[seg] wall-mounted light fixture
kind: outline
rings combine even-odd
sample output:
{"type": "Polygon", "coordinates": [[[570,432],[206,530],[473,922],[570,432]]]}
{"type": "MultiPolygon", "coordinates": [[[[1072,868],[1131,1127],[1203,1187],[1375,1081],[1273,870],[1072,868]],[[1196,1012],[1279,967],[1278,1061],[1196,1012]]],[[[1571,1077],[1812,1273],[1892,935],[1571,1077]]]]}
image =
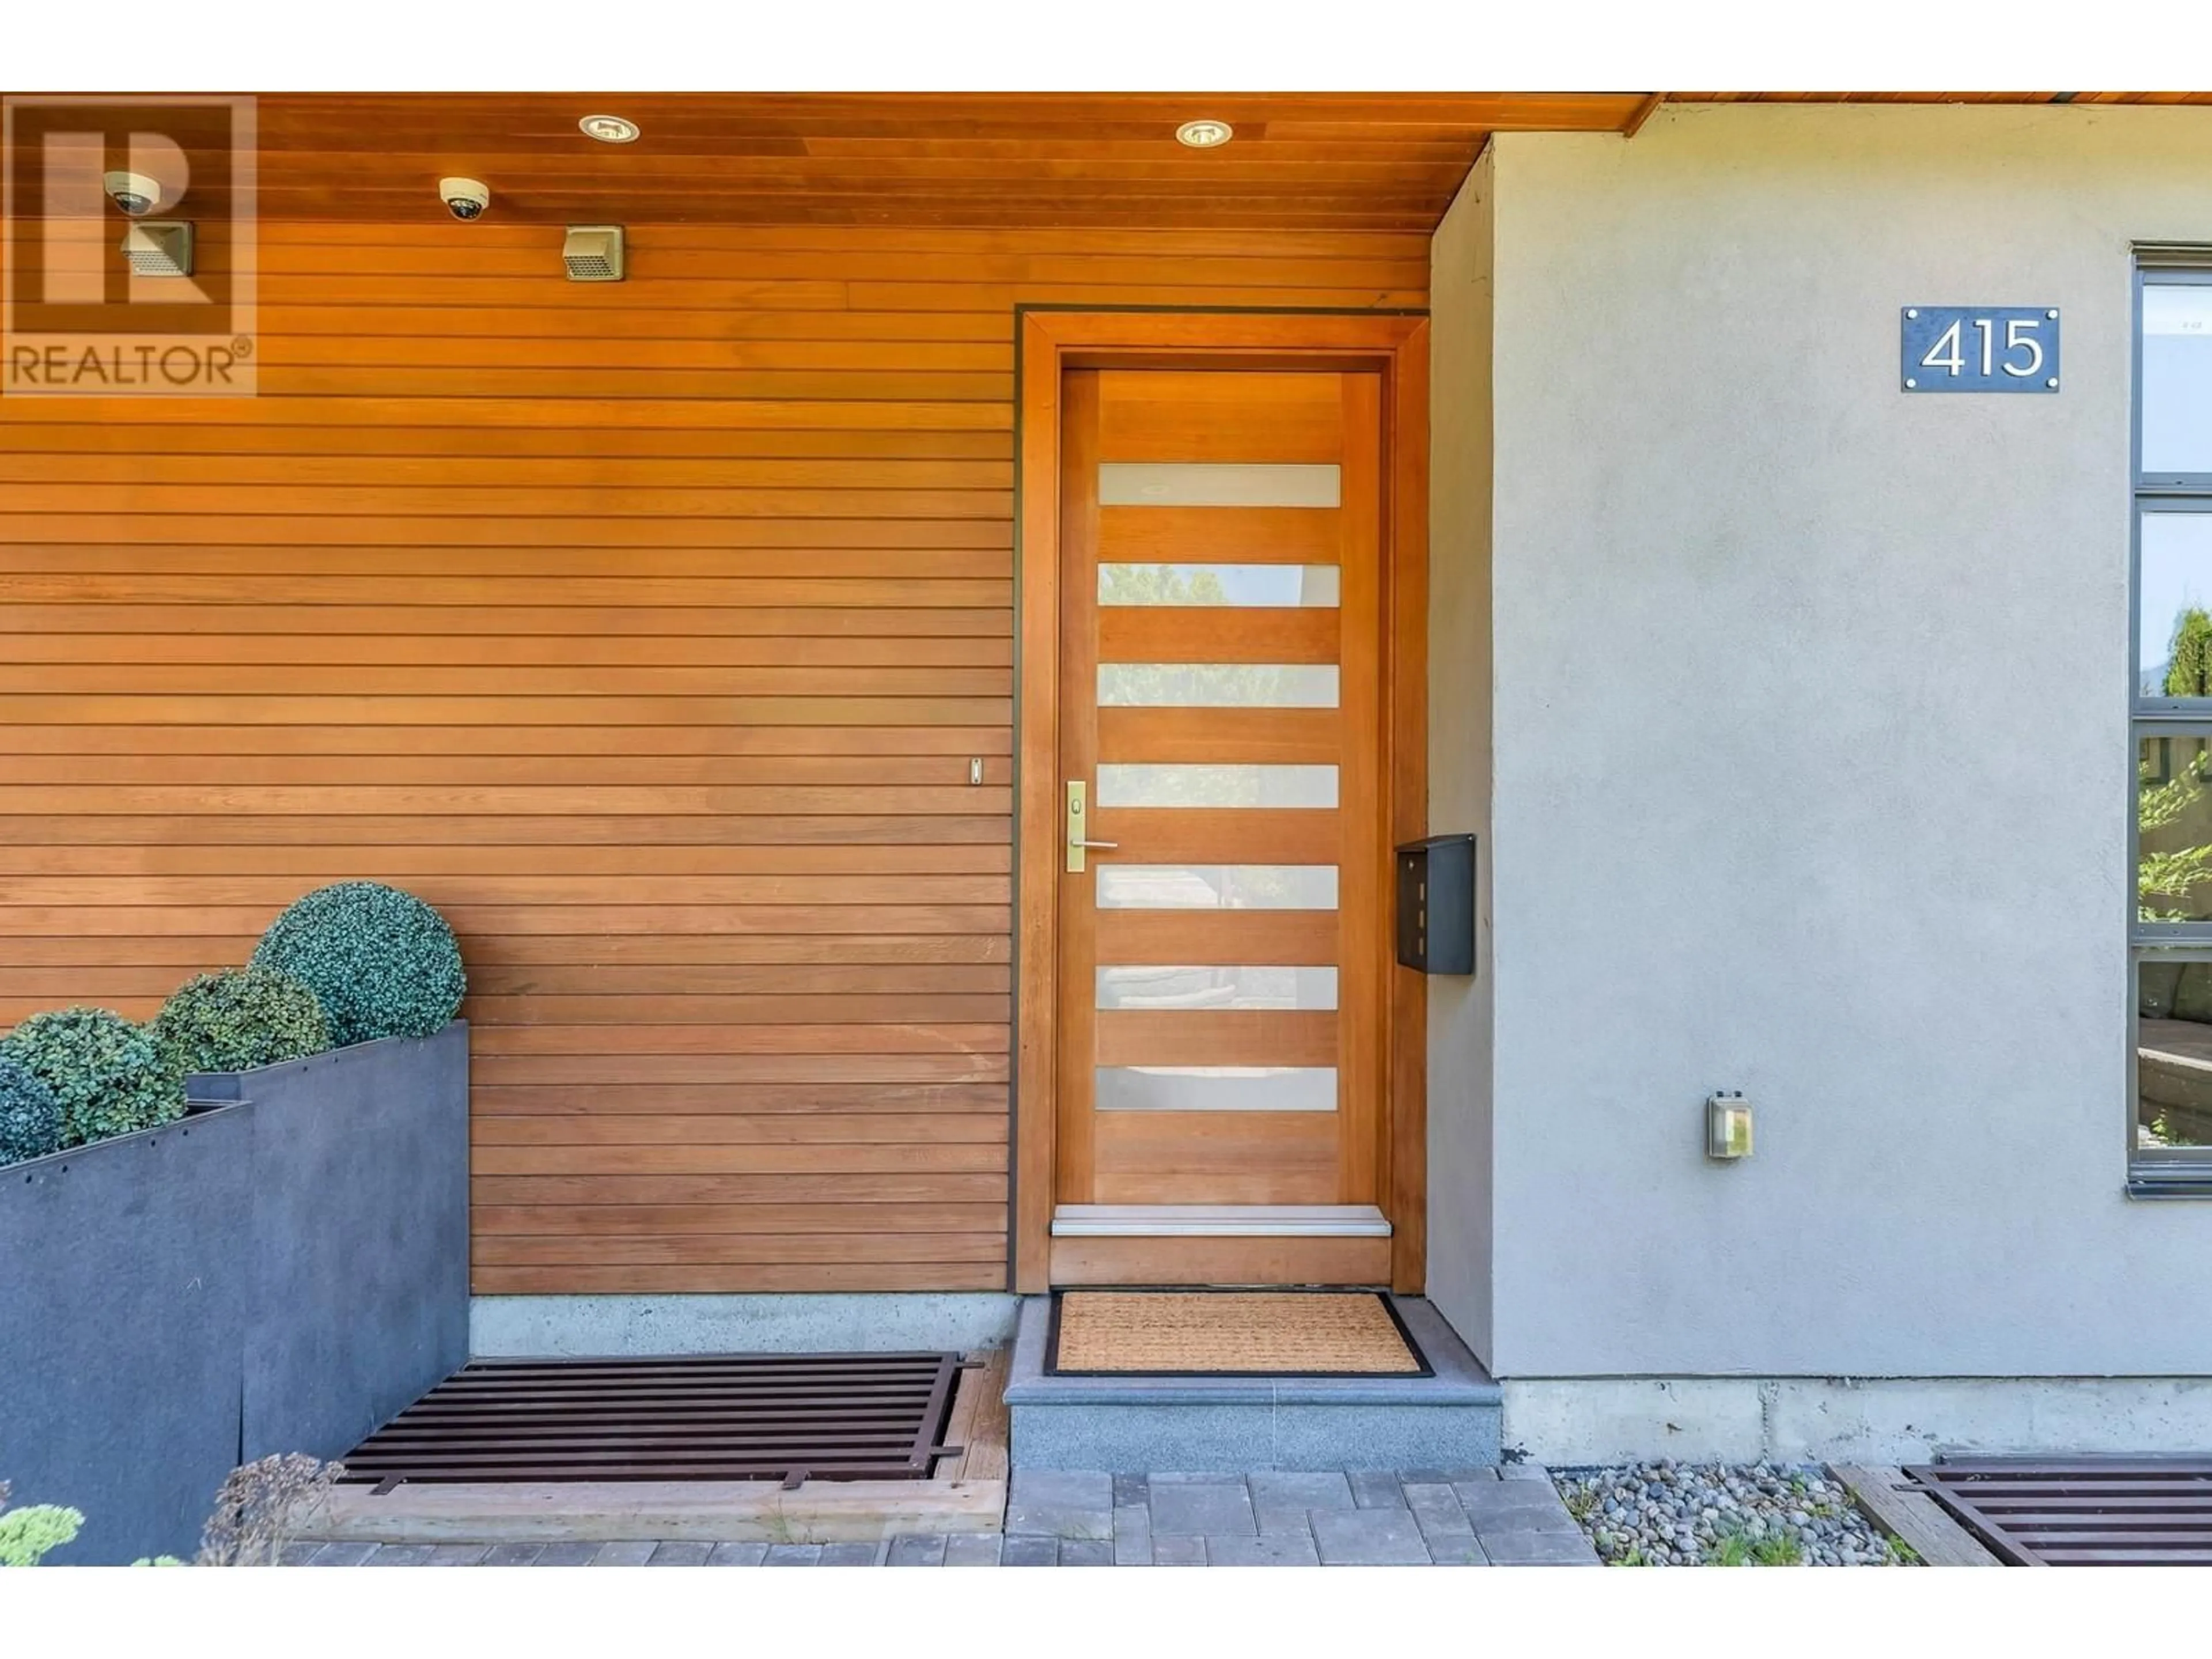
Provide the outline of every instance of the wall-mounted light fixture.
{"type": "Polygon", "coordinates": [[[1752,1157],[1753,1144],[1753,1107],[1740,1091],[1720,1091],[1709,1097],[1706,1103],[1706,1157],[1718,1162],[1735,1162],[1752,1157]]]}

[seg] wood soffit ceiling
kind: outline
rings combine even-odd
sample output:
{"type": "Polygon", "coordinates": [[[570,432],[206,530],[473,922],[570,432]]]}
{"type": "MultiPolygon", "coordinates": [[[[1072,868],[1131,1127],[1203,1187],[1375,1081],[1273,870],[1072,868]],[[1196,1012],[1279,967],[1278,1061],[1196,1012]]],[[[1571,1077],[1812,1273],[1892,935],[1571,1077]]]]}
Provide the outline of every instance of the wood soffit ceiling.
{"type": "Polygon", "coordinates": [[[1211,227],[1428,232],[1437,224],[1490,134],[1501,131],[1634,132],[1662,102],[1756,101],[2204,103],[2207,93],[1614,93],[1514,94],[263,94],[258,100],[261,216],[273,221],[434,222],[443,217],[434,181],[454,173],[487,180],[499,222],[1012,227],[1211,227]],[[579,117],[604,112],[638,122],[643,137],[628,146],[600,143],[578,131],[579,117]],[[1191,150],[1175,141],[1176,125],[1198,116],[1231,122],[1235,139],[1214,150],[1191,150]]]}

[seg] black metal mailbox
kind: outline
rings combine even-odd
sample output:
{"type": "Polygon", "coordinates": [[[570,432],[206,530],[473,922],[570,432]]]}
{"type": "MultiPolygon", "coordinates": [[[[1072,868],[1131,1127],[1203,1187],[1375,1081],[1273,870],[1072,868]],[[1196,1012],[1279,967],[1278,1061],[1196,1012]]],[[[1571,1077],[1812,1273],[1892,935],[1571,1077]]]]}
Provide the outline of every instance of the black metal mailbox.
{"type": "Polygon", "coordinates": [[[1474,910],[1475,836],[1467,834],[1431,837],[1397,847],[1397,907],[1396,959],[1400,964],[1431,975],[1471,975],[1475,971],[1474,910]]]}

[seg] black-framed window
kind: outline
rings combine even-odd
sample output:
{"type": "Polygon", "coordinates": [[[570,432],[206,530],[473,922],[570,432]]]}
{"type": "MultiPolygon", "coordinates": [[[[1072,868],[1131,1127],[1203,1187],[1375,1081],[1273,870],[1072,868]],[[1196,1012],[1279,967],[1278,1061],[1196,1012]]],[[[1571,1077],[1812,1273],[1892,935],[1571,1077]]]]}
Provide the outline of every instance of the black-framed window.
{"type": "Polygon", "coordinates": [[[2140,1191],[2212,1188],[2212,252],[2142,252],[2136,270],[2134,517],[2131,592],[2131,750],[2136,765],[2130,852],[2129,1146],[2131,1176],[2140,1191]]]}

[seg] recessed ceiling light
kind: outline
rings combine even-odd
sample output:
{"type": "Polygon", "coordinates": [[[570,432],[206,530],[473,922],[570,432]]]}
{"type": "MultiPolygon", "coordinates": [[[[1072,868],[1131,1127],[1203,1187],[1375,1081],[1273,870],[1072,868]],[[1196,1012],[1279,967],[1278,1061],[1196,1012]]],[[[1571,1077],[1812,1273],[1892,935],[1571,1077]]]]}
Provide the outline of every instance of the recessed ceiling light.
{"type": "Polygon", "coordinates": [[[1217,119],[1203,118],[1186,122],[1176,130],[1176,137],[1185,146],[1195,149],[1207,149],[1218,147],[1229,142],[1233,136],[1233,129],[1229,124],[1217,119]]]}
{"type": "Polygon", "coordinates": [[[593,114],[582,118],[578,124],[581,131],[595,139],[610,143],[629,143],[640,137],[640,129],[636,124],[623,117],[604,114],[593,114]]]}

